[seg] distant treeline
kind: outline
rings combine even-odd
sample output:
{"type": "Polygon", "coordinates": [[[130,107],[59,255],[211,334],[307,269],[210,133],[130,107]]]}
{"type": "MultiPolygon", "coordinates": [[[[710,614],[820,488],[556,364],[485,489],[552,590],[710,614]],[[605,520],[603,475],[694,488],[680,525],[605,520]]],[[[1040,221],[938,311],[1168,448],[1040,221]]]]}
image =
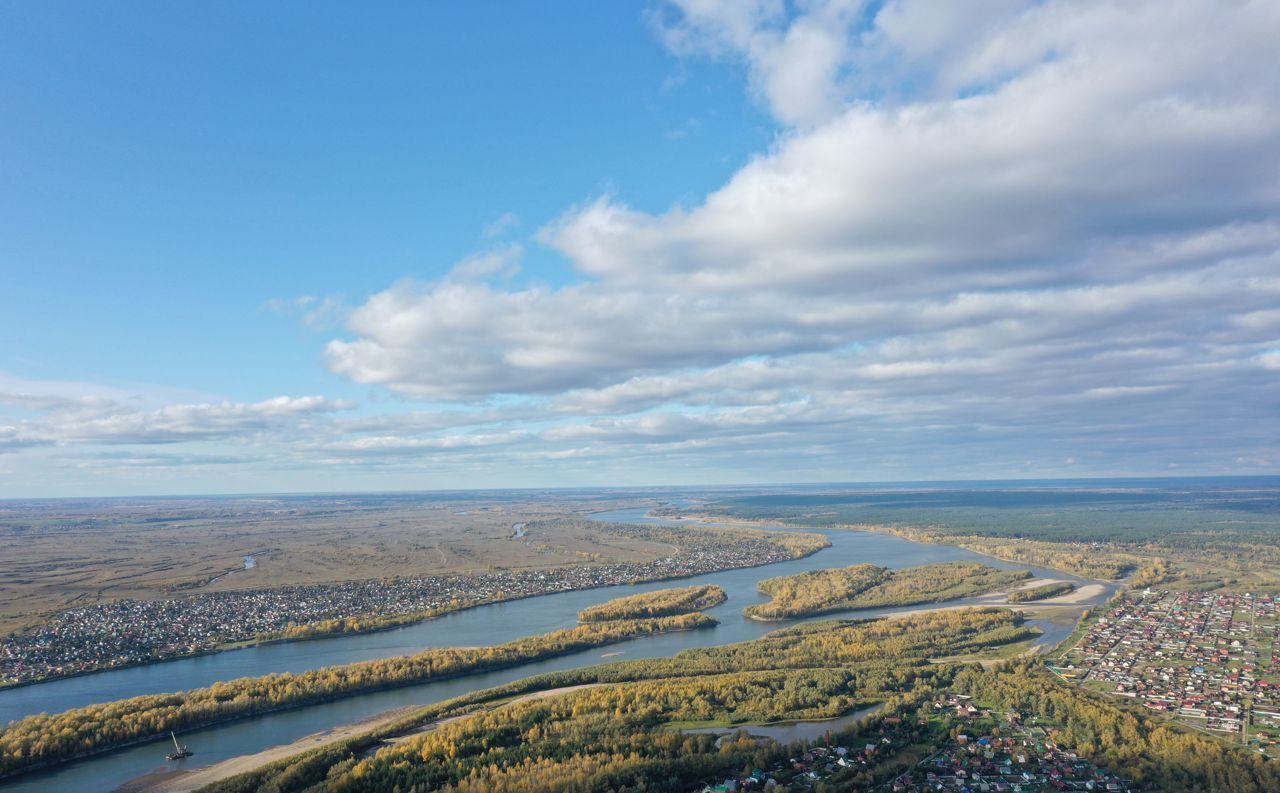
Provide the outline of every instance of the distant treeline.
{"type": "Polygon", "coordinates": [[[950,544],[1012,561],[1054,568],[1090,578],[1128,579],[1137,586],[1170,583],[1197,589],[1225,587],[1241,591],[1280,591],[1280,494],[1273,488],[1147,487],[1131,489],[1117,488],[898,491],[744,496],[701,505],[698,512],[712,516],[820,527],[875,528],[917,541],[950,544]]]}

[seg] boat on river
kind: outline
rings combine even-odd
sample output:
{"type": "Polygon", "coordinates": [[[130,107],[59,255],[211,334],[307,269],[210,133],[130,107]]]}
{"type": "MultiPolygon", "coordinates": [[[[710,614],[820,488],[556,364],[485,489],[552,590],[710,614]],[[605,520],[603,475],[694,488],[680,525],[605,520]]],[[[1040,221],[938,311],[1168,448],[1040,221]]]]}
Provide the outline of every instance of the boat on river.
{"type": "Polygon", "coordinates": [[[186,746],[179,743],[176,738],[176,734],[171,731],[171,736],[174,746],[174,751],[167,754],[166,759],[170,761],[174,761],[186,758],[191,756],[195,753],[186,746]]]}

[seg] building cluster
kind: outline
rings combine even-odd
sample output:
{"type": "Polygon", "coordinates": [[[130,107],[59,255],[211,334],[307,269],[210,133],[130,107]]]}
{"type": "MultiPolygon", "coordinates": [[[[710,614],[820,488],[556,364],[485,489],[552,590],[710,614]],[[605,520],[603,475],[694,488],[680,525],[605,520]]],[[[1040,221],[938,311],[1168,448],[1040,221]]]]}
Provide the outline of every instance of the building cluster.
{"type": "MultiPolygon", "coordinates": [[[[336,620],[362,620],[442,612],[497,600],[520,598],[557,592],[703,574],[719,570],[765,564],[791,558],[790,552],[779,544],[755,537],[735,538],[694,529],[663,529],[664,540],[677,542],[678,553],[645,563],[594,564],[547,570],[502,571],[482,574],[368,580],[331,584],[287,586],[260,590],[202,593],[179,598],[147,600],[127,599],[69,610],[32,629],[0,639],[0,685],[8,685],[207,652],[226,645],[284,633],[294,627],[336,620]]],[[[647,527],[620,527],[615,530],[641,536],[653,531],[647,527]]]]}
{"type": "Polygon", "coordinates": [[[975,703],[969,696],[950,693],[932,704],[936,712],[949,713],[968,731],[958,733],[938,751],[918,764],[913,770],[898,777],[882,788],[893,793],[1034,793],[1040,791],[1115,791],[1125,793],[1138,790],[1133,784],[1106,771],[1074,753],[1062,750],[1054,739],[1058,727],[1024,722],[1024,715],[1014,709],[996,713],[975,703]]]}
{"type": "Polygon", "coordinates": [[[1280,755],[1280,668],[1277,664],[1278,597],[1272,595],[1202,591],[1147,590],[1127,595],[1110,608],[1063,657],[1057,673],[1096,689],[1136,700],[1150,710],[1165,713],[1193,727],[1239,741],[1267,754],[1280,755]]]}
{"type": "Polygon", "coordinates": [[[1091,791],[1125,793],[1138,790],[1130,782],[1106,772],[1074,753],[1062,751],[1043,728],[1015,726],[1001,730],[1001,736],[972,736],[961,734],[910,772],[896,779],[884,789],[898,793],[986,793],[990,792],[1033,793],[1040,791],[1091,791]]]}
{"type": "MultiPolygon", "coordinates": [[[[856,740],[834,741],[829,738],[825,745],[814,745],[776,762],[768,768],[755,768],[751,772],[699,785],[692,793],[743,793],[747,791],[767,791],[779,793],[811,790],[819,782],[840,772],[872,769],[885,755],[889,755],[906,742],[906,734],[900,734],[901,720],[896,716],[880,720],[878,734],[859,734],[856,740]]],[[[771,738],[756,738],[762,742],[772,742],[771,738]]],[[[722,740],[736,737],[732,734],[725,736],[722,740]]]]}
{"type": "Polygon", "coordinates": [[[918,721],[905,722],[897,716],[885,717],[862,731],[829,737],[825,745],[813,746],[768,768],[699,786],[693,793],[741,793],[745,791],[808,792],[838,773],[843,784],[860,771],[875,772],[876,766],[920,741],[919,731],[936,718],[963,730],[915,767],[883,784],[878,790],[893,793],[1036,793],[1052,791],[1095,791],[1099,793],[1134,793],[1139,790],[1133,783],[1103,769],[1072,752],[1064,751],[1054,739],[1060,727],[1024,722],[1022,714],[1012,710],[996,713],[959,694],[944,694],[931,705],[937,717],[923,713],[918,721]]]}

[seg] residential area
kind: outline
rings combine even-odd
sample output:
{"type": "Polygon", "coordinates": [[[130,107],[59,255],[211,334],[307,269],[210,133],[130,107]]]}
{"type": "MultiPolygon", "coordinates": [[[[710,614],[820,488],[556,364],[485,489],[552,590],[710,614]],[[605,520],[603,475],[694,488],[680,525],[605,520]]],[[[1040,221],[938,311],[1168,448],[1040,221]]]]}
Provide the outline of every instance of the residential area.
{"type": "Polygon", "coordinates": [[[901,752],[919,744],[924,733],[952,729],[954,737],[944,740],[940,749],[876,789],[892,793],[1036,793],[1040,791],[1097,791],[1101,793],[1134,793],[1141,788],[1073,753],[1062,750],[1055,739],[1059,726],[1025,722],[1018,711],[992,711],[963,694],[948,693],[909,718],[890,716],[871,721],[862,729],[834,735],[767,768],[698,787],[693,793],[733,793],[743,791],[838,791],[865,772],[873,773],[884,763],[894,761],[901,752]]]}
{"type": "Polygon", "coordinates": [[[1280,670],[1277,666],[1277,597],[1272,595],[1202,591],[1146,590],[1126,594],[1093,624],[1079,642],[1064,654],[1055,672],[1094,689],[1140,702],[1145,708],[1168,715],[1195,728],[1239,742],[1259,752],[1280,757],[1280,670]]]}

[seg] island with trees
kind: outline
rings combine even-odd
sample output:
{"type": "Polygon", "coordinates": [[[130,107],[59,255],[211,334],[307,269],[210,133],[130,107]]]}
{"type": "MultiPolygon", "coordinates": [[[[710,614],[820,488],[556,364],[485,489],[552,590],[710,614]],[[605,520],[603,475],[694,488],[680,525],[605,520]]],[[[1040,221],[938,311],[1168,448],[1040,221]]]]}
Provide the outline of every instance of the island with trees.
{"type": "Polygon", "coordinates": [[[686,587],[665,589],[618,598],[578,611],[578,621],[585,623],[624,619],[643,619],[679,615],[711,608],[725,602],[727,595],[721,587],[713,585],[695,585],[686,587]]]}
{"type": "Polygon", "coordinates": [[[1011,604],[1040,601],[1068,594],[1075,591],[1076,587],[1074,583],[1067,581],[1051,582],[1038,586],[1015,590],[1008,594],[1006,601],[1011,604]]]}
{"type": "Polygon", "coordinates": [[[809,571],[794,575],[767,579],[758,584],[759,591],[771,597],[770,602],[748,606],[744,612],[751,618],[765,620],[787,619],[864,608],[902,606],[945,601],[988,593],[1031,577],[1030,571],[1001,569],[975,562],[947,562],[896,570],[869,564],[861,564],[848,567],[809,571]]]}

